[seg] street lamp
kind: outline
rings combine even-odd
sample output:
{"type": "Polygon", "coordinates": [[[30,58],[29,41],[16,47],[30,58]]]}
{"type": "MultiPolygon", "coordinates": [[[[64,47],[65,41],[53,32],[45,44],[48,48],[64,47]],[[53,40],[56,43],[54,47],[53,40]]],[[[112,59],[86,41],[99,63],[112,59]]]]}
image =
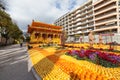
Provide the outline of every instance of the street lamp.
{"type": "Polygon", "coordinates": [[[6,40],[5,44],[6,46],[7,41],[7,37],[6,28],[4,27],[0,27],[0,40],[2,43],[2,37],[6,38],[6,39],[5,42],[6,40]]]}
{"type": "Polygon", "coordinates": [[[82,41],[84,44],[84,38],[85,34],[84,36],[84,31],[82,31],[82,41]]]}
{"type": "Polygon", "coordinates": [[[0,25],[0,44],[2,40],[2,34],[1,36],[2,28],[0,25]]]}
{"type": "Polygon", "coordinates": [[[7,28],[3,27],[3,34],[6,35],[6,29],[7,28]]]}
{"type": "Polygon", "coordinates": [[[0,25],[0,39],[1,37],[2,27],[0,25]]]}

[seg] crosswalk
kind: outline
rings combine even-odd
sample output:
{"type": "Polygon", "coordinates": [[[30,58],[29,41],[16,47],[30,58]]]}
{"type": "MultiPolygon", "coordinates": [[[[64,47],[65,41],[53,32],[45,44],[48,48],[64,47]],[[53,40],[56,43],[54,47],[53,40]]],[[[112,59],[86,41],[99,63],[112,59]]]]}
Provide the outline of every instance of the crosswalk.
{"type": "Polygon", "coordinates": [[[8,53],[19,51],[23,49],[24,50],[26,49],[23,48],[15,48],[11,49],[8,49],[0,50],[0,55],[5,54],[10,54],[8,53]]]}
{"type": "Polygon", "coordinates": [[[27,57],[27,56],[28,55],[23,53],[27,53],[26,48],[24,47],[22,48],[18,48],[8,49],[0,50],[0,66],[2,66],[6,64],[9,64],[15,62],[19,59],[20,60],[21,58],[21,61],[24,56],[27,57]]]}

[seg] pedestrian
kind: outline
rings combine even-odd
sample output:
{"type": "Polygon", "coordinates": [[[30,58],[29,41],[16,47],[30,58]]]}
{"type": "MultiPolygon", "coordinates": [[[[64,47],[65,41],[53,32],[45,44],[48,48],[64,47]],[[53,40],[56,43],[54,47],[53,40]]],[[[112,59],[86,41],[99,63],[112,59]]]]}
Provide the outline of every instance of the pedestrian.
{"type": "Polygon", "coordinates": [[[23,45],[23,41],[24,40],[20,39],[20,47],[24,46],[23,45]]]}

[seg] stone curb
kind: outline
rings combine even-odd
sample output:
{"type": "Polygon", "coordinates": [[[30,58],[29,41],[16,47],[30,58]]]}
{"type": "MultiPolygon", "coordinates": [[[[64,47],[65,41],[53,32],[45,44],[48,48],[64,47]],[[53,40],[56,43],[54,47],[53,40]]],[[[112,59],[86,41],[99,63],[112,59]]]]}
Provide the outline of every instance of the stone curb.
{"type": "Polygon", "coordinates": [[[42,78],[40,78],[40,77],[35,70],[33,66],[32,62],[30,58],[29,54],[28,52],[28,56],[29,60],[28,61],[29,65],[27,65],[31,67],[31,72],[32,70],[33,75],[36,79],[37,80],[42,80],[42,78]]]}
{"type": "Polygon", "coordinates": [[[42,80],[36,72],[34,68],[32,67],[31,69],[33,74],[36,79],[37,80],[42,80]]]}

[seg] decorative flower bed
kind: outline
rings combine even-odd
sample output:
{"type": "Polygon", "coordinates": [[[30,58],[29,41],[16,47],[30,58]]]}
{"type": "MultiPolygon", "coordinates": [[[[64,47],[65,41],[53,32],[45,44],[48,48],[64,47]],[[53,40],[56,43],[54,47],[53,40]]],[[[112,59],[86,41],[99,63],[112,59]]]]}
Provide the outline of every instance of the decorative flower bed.
{"type": "MultiPolygon", "coordinates": [[[[92,61],[87,57],[86,56],[82,57],[79,57],[77,54],[79,53],[71,54],[63,55],[67,50],[68,53],[68,50],[67,49],[63,50],[57,50],[57,49],[53,47],[48,47],[50,48],[33,48],[29,50],[30,59],[31,59],[33,66],[37,73],[42,79],[43,80],[120,80],[120,67],[114,68],[108,68],[94,64],[90,62],[83,60],[76,60],[75,58],[79,59],[84,59],[92,61]],[[76,58],[71,57],[71,56],[73,56],[76,58]],[[67,55],[71,55],[69,56],[67,55]]],[[[81,50],[69,50],[74,52],[71,53],[73,53],[77,51],[79,52],[82,51],[84,54],[86,50],[85,49],[81,49],[81,50]]],[[[95,58],[93,54],[92,56],[89,57],[92,59],[96,62],[97,62],[97,60],[95,61],[96,57],[95,58]]],[[[96,51],[94,50],[93,50],[91,51],[96,51]]]]}
{"type": "Polygon", "coordinates": [[[97,50],[86,50],[83,48],[79,49],[81,50],[69,50],[64,54],[69,55],[75,57],[77,59],[82,60],[80,59],[85,60],[87,60],[96,64],[106,67],[119,67],[120,65],[120,55],[119,55],[112,53],[105,52],[97,50]]]}

